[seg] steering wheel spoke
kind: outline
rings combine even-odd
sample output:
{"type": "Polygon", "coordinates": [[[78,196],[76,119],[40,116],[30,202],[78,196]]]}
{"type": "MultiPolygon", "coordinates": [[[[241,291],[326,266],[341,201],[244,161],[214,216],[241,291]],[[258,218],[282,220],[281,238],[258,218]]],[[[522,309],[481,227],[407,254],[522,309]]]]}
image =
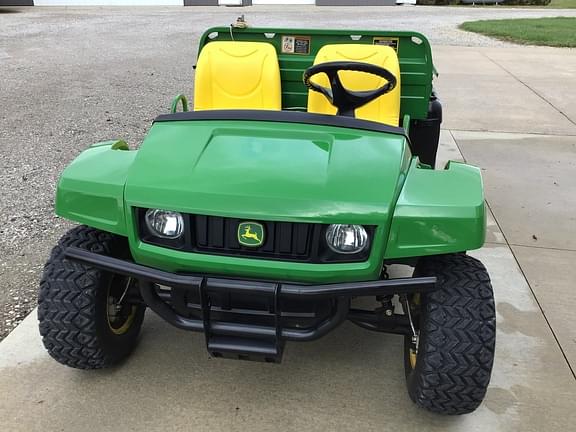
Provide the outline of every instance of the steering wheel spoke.
{"type": "Polygon", "coordinates": [[[334,70],[327,73],[329,80],[331,89],[330,89],[333,96],[332,98],[332,102],[334,105],[338,105],[340,101],[339,100],[343,94],[345,94],[346,90],[341,81],[337,70],[334,70]]]}

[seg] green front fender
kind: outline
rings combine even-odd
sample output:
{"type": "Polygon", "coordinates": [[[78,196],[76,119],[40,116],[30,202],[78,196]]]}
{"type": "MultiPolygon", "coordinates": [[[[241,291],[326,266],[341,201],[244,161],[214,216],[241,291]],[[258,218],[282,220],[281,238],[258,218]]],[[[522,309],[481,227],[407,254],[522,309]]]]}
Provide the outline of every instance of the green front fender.
{"type": "Polygon", "coordinates": [[[124,236],[127,236],[124,206],[124,189],[128,171],[138,151],[129,151],[128,147],[124,141],[107,141],[95,144],[83,152],[65,169],[60,178],[57,189],[55,211],[59,216],[109,232],[124,236]]]}
{"type": "Polygon", "coordinates": [[[486,222],[482,180],[479,168],[456,162],[449,162],[444,170],[434,170],[420,167],[414,160],[396,204],[391,224],[389,238],[386,246],[385,259],[392,259],[459,252],[477,249],[484,245],[486,222]]]}

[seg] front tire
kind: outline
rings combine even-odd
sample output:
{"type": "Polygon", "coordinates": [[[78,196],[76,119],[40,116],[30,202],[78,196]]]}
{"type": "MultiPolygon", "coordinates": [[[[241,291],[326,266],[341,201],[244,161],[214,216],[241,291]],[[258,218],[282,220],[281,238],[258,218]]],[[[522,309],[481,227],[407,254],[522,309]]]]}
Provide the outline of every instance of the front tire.
{"type": "Polygon", "coordinates": [[[440,414],[465,414],[474,411],[483,400],[490,380],[495,348],[495,309],[493,292],[488,273],[480,261],[464,254],[453,254],[421,258],[415,270],[414,276],[437,276],[437,290],[428,294],[411,296],[408,301],[418,337],[405,337],[404,359],[407,384],[410,397],[419,406],[440,414]]]}
{"type": "Polygon", "coordinates": [[[38,305],[38,319],[43,342],[50,355],[59,362],[65,365],[82,369],[97,369],[107,367],[117,363],[128,356],[136,345],[144,316],[145,308],[144,304],[129,304],[128,294],[136,289],[135,281],[80,263],[67,260],[64,256],[65,247],[74,246],[105,255],[127,259],[130,255],[127,242],[125,238],[85,226],[78,226],[66,233],[53,250],[44,270],[40,285],[38,305]]]}

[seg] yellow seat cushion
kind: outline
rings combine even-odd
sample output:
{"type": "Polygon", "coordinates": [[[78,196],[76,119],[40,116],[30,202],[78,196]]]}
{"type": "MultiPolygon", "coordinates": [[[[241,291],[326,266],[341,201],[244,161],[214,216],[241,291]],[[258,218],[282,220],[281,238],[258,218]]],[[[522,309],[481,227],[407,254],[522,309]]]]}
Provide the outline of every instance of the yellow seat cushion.
{"type": "MultiPolygon", "coordinates": [[[[314,65],[321,63],[335,61],[355,61],[373,64],[384,68],[391,72],[397,79],[397,86],[390,92],[357,109],[355,113],[357,118],[379,122],[398,127],[400,112],[400,69],[397,54],[391,47],[386,46],[355,44],[342,44],[340,45],[327,45],[321,48],[315,58],[314,65]]],[[[345,88],[356,91],[377,89],[387,83],[384,79],[368,73],[349,71],[343,71],[338,74],[342,83],[345,88]]],[[[310,90],[308,94],[308,112],[326,114],[336,114],[337,110],[321,93],[310,90]]],[[[314,83],[330,88],[329,82],[325,74],[320,74],[313,78],[314,83]]]]}
{"type": "Polygon", "coordinates": [[[194,110],[223,109],[248,109],[281,110],[281,86],[279,65],[275,48],[270,43],[230,41],[216,41],[206,44],[199,55],[196,69],[194,95],[194,110]]]}

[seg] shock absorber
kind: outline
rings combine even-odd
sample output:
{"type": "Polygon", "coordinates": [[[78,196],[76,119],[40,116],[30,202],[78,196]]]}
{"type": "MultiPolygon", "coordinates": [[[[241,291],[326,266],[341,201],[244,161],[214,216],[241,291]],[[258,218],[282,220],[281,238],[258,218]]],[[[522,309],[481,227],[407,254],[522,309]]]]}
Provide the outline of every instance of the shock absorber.
{"type": "MultiPolygon", "coordinates": [[[[380,295],[376,296],[376,300],[381,303],[380,307],[376,309],[376,313],[381,314],[387,316],[392,316],[394,313],[394,306],[392,302],[393,295],[380,295]]],[[[384,264],[381,271],[380,278],[384,280],[389,280],[389,273],[387,272],[387,268],[384,264]]]]}

